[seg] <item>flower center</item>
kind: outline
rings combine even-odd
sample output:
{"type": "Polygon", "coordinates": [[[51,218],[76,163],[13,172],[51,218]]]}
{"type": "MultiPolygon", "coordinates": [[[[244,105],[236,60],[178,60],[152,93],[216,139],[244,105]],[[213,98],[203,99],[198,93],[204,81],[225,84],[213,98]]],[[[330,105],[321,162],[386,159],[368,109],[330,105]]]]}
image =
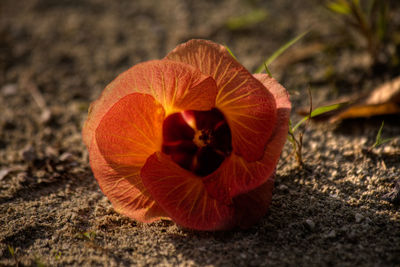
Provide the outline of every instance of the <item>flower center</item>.
{"type": "Polygon", "coordinates": [[[171,156],[172,160],[184,168],[191,171],[197,175],[201,176],[205,176],[215,171],[221,165],[225,158],[229,156],[232,151],[231,136],[231,132],[227,122],[223,114],[218,109],[214,108],[208,111],[203,111],[187,110],[169,115],[164,121],[163,126],[163,140],[162,151],[171,156]]]}

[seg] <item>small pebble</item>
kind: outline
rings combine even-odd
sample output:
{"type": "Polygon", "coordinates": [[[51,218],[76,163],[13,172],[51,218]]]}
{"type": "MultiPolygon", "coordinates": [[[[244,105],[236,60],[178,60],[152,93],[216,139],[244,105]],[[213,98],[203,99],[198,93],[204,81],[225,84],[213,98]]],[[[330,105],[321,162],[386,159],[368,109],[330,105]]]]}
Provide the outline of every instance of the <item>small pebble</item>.
{"type": "Polygon", "coordinates": [[[6,168],[8,169],[4,169],[0,170],[0,181],[6,177],[10,172],[10,169],[6,168]]]}
{"type": "Polygon", "coordinates": [[[42,123],[46,123],[50,120],[52,115],[50,110],[48,109],[44,109],[41,114],[40,117],[40,122],[42,123]]]}
{"type": "Polygon", "coordinates": [[[35,149],[31,146],[26,146],[21,152],[21,154],[24,160],[28,162],[31,162],[35,160],[36,158],[36,154],[35,149]]]}
{"type": "Polygon", "coordinates": [[[310,219],[308,219],[305,221],[307,226],[310,230],[313,230],[315,227],[315,223],[310,219]]]}
{"type": "Polygon", "coordinates": [[[358,213],[356,213],[355,216],[356,223],[360,223],[364,218],[364,216],[358,213]]]}
{"type": "Polygon", "coordinates": [[[45,153],[47,157],[56,157],[58,155],[58,151],[54,148],[50,146],[47,146],[45,149],[45,153]]]}
{"type": "Polygon", "coordinates": [[[328,234],[325,235],[326,238],[335,238],[336,236],[336,231],[335,230],[331,230],[328,234]]]}
{"type": "Polygon", "coordinates": [[[288,187],[286,185],[282,184],[278,186],[278,189],[283,191],[287,191],[288,189],[288,187]]]}
{"type": "Polygon", "coordinates": [[[65,152],[64,153],[60,155],[59,159],[61,160],[59,161],[70,161],[73,157],[73,155],[71,153],[65,152]]]}
{"type": "Polygon", "coordinates": [[[4,85],[1,89],[1,90],[4,96],[12,96],[17,94],[17,85],[15,84],[8,84],[4,85]]]}

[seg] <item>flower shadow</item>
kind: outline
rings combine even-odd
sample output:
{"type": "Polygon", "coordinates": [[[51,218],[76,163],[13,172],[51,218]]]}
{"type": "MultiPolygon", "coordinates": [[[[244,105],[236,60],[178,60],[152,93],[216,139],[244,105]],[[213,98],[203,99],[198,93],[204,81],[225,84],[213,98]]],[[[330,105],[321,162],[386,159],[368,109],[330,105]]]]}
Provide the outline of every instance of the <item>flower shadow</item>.
{"type": "Polygon", "coordinates": [[[356,182],[357,178],[345,180],[341,172],[335,177],[329,177],[319,169],[309,167],[307,171],[300,171],[295,167],[278,173],[276,187],[270,211],[266,217],[258,224],[247,230],[234,230],[227,232],[195,232],[182,229],[179,231],[168,235],[168,240],[174,245],[176,252],[174,256],[187,262],[192,262],[196,265],[230,266],[234,265],[247,266],[259,266],[272,264],[305,265],[315,264],[320,265],[339,265],[345,262],[349,264],[366,264],[391,265],[398,261],[395,252],[399,249],[400,239],[395,233],[400,229],[400,222],[393,220],[400,215],[395,207],[381,200],[379,190],[370,188],[374,182],[367,180],[356,182]]]}

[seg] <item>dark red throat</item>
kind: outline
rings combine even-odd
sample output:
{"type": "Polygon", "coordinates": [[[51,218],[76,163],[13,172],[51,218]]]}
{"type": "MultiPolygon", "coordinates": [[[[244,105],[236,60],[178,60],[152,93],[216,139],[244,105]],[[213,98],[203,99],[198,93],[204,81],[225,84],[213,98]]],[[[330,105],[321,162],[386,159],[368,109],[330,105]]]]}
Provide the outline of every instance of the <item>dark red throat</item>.
{"type": "Polygon", "coordinates": [[[232,151],[231,136],[231,132],[228,124],[223,114],[218,109],[214,108],[208,111],[202,111],[188,110],[178,113],[171,114],[164,120],[163,127],[163,140],[162,151],[171,156],[173,161],[180,165],[181,167],[191,171],[197,175],[202,176],[207,176],[213,172],[221,165],[225,158],[229,156],[232,151]]]}

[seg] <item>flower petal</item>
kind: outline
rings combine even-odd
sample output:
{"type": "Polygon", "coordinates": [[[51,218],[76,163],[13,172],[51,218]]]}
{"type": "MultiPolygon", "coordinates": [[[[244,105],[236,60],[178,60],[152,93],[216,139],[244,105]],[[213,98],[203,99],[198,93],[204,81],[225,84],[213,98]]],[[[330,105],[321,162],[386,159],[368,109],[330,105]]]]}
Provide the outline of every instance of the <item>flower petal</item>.
{"type": "Polygon", "coordinates": [[[264,148],[267,141],[273,132],[276,121],[276,105],[273,97],[258,80],[253,77],[244,67],[230,56],[225,47],[206,40],[192,40],[179,46],[169,53],[166,58],[189,64],[196,67],[205,74],[213,77],[216,82],[218,88],[218,92],[216,100],[216,106],[224,113],[232,131],[232,143],[235,153],[243,157],[248,161],[254,161],[260,159],[264,152],[264,148]]]}
{"type": "Polygon", "coordinates": [[[231,227],[233,215],[233,207],[222,204],[208,194],[201,179],[190,172],[182,168],[176,164],[166,155],[162,153],[155,153],[147,161],[141,172],[142,179],[145,186],[153,197],[166,213],[177,223],[185,227],[200,230],[219,230],[231,227]]]}
{"type": "Polygon", "coordinates": [[[133,93],[125,96],[112,106],[104,116],[96,130],[96,140],[100,151],[106,160],[111,164],[118,166],[135,166],[139,168],[143,166],[149,156],[155,152],[161,150],[162,138],[162,127],[165,114],[163,107],[151,95],[137,93],[133,93]]]}
{"type": "Polygon", "coordinates": [[[89,109],[89,113],[88,118],[83,128],[83,139],[88,148],[91,143],[95,131],[102,118],[111,107],[124,96],[137,92],[152,95],[157,101],[161,103],[167,115],[177,110],[193,109],[200,110],[208,110],[215,106],[216,90],[216,85],[214,80],[210,77],[203,74],[190,65],[168,60],[155,60],[142,63],[134,66],[119,76],[112,82],[107,87],[97,101],[93,102],[89,109]]]}
{"type": "Polygon", "coordinates": [[[273,95],[276,101],[277,115],[276,127],[275,127],[273,135],[268,142],[265,150],[266,156],[273,160],[276,157],[276,162],[278,161],[281,151],[286,141],[289,128],[289,121],[290,117],[291,105],[289,98],[289,95],[285,88],[281,85],[273,78],[266,74],[254,74],[253,76],[263,84],[273,95]]]}
{"type": "Polygon", "coordinates": [[[227,202],[231,198],[248,192],[256,188],[262,184],[271,176],[274,171],[287,137],[291,105],[286,90],[274,79],[266,75],[255,75],[273,95],[277,104],[277,120],[273,134],[267,143],[263,157],[259,160],[254,162],[248,162],[246,159],[234,154],[227,158],[217,171],[204,179],[205,184],[209,193],[221,201],[227,202]]]}
{"type": "Polygon", "coordinates": [[[93,138],[93,144],[90,148],[90,161],[93,172],[103,191],[108,197],[118,211],[131,217],[137,220],[149,222],[165,215],[143,186],[140,175],[140,170],[150,155],[161,148],[162,136],[162,125],[164,117],[164,109],[152,96],[137,93],[133,93],[121,98],[118,102],[114,104],[104,116],[96,130],[96,138],[93,138]]]}
{"type": "Polygon", "coordinates": [[[271,177],[263,184],[248,193],[236,196],[233,200],[235,210],[235,214],[234,219],[235,225],[241,228],[247,228],[251,226],[262,218],[266,213],[271,202],[272,198],[272,193],[274,185],[274,178],[275,174],[273,173],[271,177]]]}
{"type": "Polygon", "coordinates": [[[106,161],[100,152],[95,138],[93,138],[93,142],[89,151],[90,155],[90,164],[95,177],[98,182],[101,189],[107,196],[116,211],[138,221],[149,223],[162,218],[168,218],[168,216],[152,198],[143,186],[140,175],[140,168],[136,166],[116,166],[111,164],[106,161]]]}

